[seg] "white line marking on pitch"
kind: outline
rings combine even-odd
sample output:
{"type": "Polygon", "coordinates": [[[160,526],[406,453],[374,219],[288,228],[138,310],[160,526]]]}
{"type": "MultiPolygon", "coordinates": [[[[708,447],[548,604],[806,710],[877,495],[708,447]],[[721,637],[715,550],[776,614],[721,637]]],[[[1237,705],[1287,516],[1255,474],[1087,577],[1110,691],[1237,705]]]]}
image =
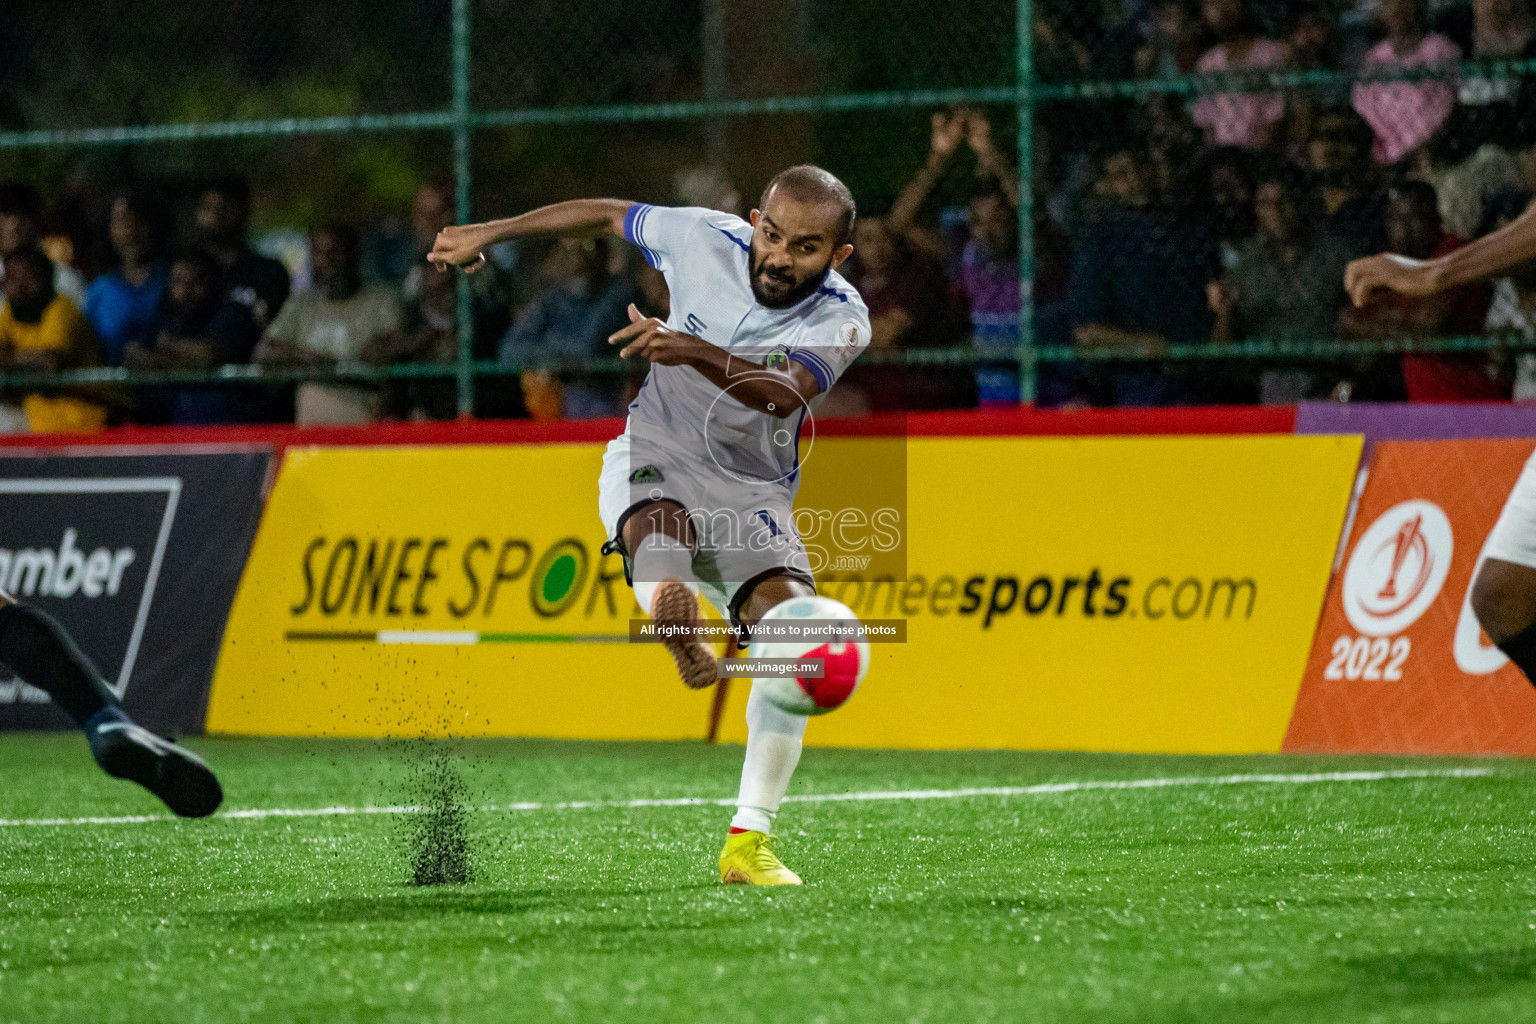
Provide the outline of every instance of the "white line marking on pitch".
{"type": "MultiPolygon", "coordinates": [[[[1393,770],[1150,778],[1127,780],[1087,780],[1038,784],[1026,786],[787,795],[785,803],[812,803],[928,800],[1051,795],[1078,792],[1226,786],[1249,784],[1292,785],[1385,781],[1389,780],[1479,778],[1494,774],[1486,767],[1436,770],[1393,770]]],[[[680,797],[611,801],[529,802],[483,806],[477,809],[484,812],[542,811],[707,806],[735,806],[735,798],[680,797]]],[[[414,805],[388,806],[338,806],[315,808],[283,808],[232,810],[217,814],[215,818],[232,819],[294,818],[416,813],[423,809],[414,805]]],[[[0,819],[0,827],[131,824],[177,820],[171,815],[138,815],[134,816],[23,819],[0,819]]]]}

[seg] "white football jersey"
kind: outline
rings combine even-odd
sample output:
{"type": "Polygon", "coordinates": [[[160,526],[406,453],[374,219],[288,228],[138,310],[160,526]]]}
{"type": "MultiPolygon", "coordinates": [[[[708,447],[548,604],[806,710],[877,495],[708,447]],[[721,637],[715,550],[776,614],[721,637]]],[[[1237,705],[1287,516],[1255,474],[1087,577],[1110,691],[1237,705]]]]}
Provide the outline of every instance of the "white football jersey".
{"type": "Polygon", "coordinates": [[[672,297],[667,326],[701,338],[748,361],[782,369],[792,360],[807,367],[822,387],[818,395],[786,420],[747,407],[691,367],[653,365],[628,415],[625,435],[641,445],[677,451],[742,480],[781,483],[794,489],[798,484],[798,439],[804,424],[838,378],[870,342],[869,310],[853,287],[836,272],[829,273],[819,290],[789,309],[775,310],[758,304],[751,288],[749,262],[750,224],[735,216],[701,208],[669,208],[636,203],[625,217],[624,234],[665,277],[672,297]]]}

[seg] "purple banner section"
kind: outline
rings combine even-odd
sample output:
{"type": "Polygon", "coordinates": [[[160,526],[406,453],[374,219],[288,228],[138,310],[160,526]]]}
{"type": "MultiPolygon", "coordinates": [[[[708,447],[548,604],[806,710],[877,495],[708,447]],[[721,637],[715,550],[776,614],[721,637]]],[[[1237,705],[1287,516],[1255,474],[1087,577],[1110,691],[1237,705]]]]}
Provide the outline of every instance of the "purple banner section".
{"type": "Polygon", "coordinates": [[[1373,443],[1385,440],[1450,440],[1516,438],[1536,438],[1536,404],[1515,405],[1502,403],[1456,404],[1358,403],[1345,405],[1330,403],[1302,403],[1297,409],[1296,434],[1363,434],[1367,443],[1361,460],[1368,463],[1373,443]]]}

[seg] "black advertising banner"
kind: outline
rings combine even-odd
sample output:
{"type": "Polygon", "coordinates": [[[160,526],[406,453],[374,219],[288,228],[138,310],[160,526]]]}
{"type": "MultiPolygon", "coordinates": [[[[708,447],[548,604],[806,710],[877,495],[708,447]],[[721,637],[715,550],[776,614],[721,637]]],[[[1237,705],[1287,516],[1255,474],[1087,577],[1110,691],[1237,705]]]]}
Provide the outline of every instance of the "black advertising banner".
{"type": "MultiPolygon", "coordinates": [[[[96,664],[132,716],[153,731],[182,734],[202,732],[211,678],[229,610],[259,521],[274,452],[263,446],[207,448],[151,447],[0,453],[0,589],[55,616],[96,664]]],[[[0,728],[72,728],[72,723],[47,697],[0,666],[0,728]]]]}

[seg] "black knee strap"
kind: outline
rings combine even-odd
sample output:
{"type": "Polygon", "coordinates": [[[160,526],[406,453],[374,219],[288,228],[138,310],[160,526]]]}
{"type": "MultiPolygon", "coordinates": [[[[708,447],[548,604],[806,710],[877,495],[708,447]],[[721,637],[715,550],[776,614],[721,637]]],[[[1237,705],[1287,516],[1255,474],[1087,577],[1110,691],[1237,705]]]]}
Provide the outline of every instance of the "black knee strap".
{"type": "Polygon", "coordinates": [[[1528,681],[1536,685],[1536,624],[1532,624],[1519,633],[1497,644],[1498,648],[1506,654],[1524,673],[1528,681]]]}
{"type": "Polygon", "coordinates": [[[740,586],[728,603],[728,610],[731,628],[738,638],[738,642],[743,649],[751,642],[751,629],[740,620],[740,612],[760,584],[775,577],[784,576],[804,583],[815,590],[815,581],[813,576],[792,567],[775,567],[756,574],[740,586]]]}
{"type": "Polygon", "coordinates": [[[682,508],[681,503],[671,498],[646,498],[629,506],[620,516],[615,526],[614,536],[602,545],[600,553],[604,555],[616,553],[621,555],[626,581],[629,586],[634,587],[633,571],[633,558],[623,539],[624,529],[628,521],[633,515],[650,506],[669,502],[682,508]]]}

